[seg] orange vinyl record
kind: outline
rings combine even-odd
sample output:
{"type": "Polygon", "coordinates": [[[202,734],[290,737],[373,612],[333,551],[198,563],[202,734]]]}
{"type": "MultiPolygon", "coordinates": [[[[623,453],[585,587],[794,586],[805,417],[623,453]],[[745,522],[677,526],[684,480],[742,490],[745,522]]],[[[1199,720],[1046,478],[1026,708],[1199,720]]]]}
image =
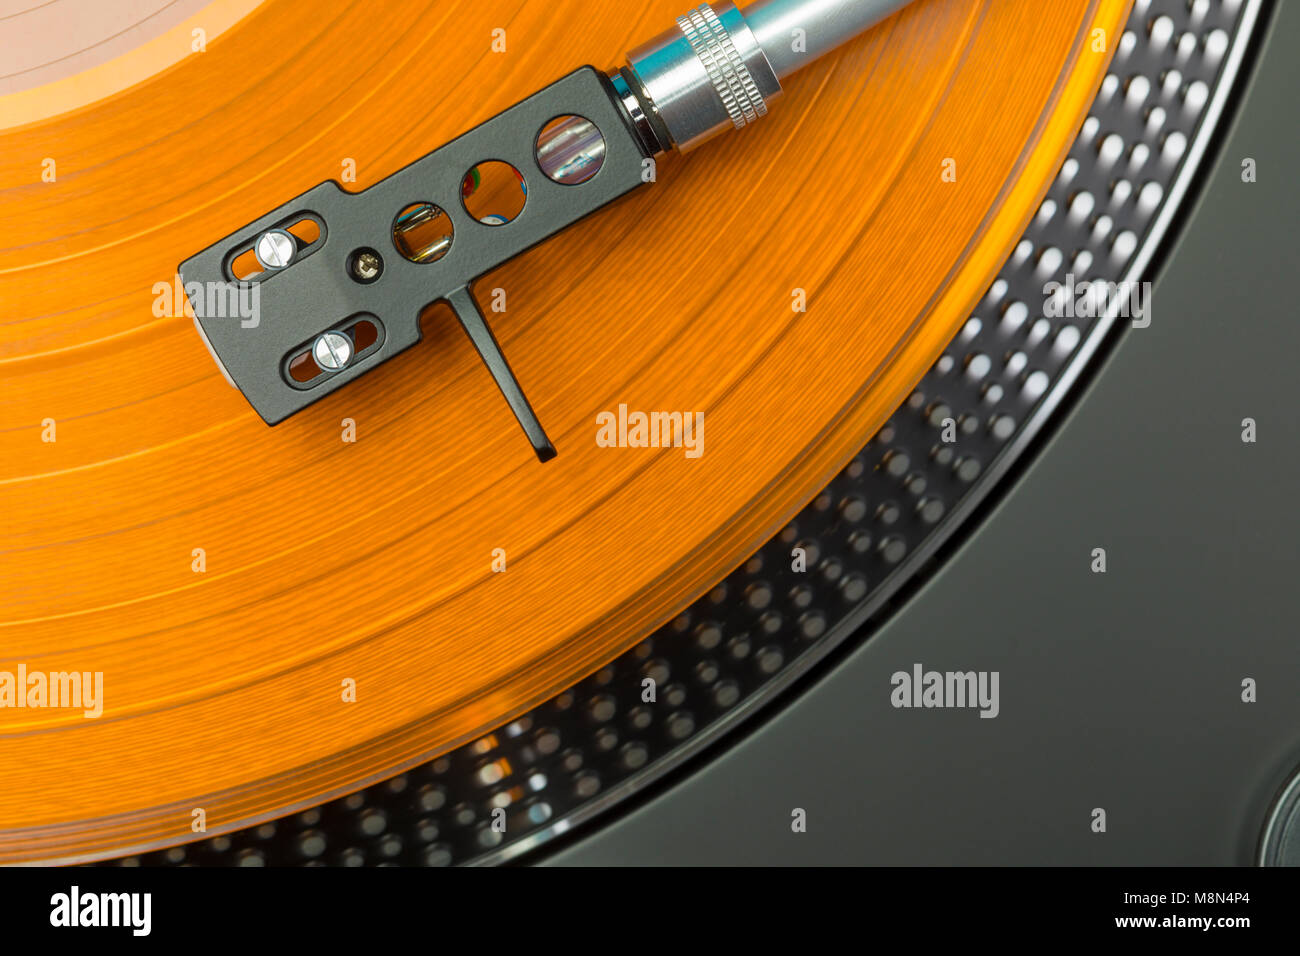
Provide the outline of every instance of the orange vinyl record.
{"type": "Polygon", "coordinates": [[[367,785],[498,727],[623,652],[730,571],[810,499],[890,415],[954,335],[1015,244],[1082,123],[1129,10],[1124,0],[921,0],[788,80],[781,100],[759,124],[658,163],[656,181],[483,277],[477,293],[504,306],[492,324],[560,454],[540,465],[449,309],[430,303],[419,345],[271,429],[224,380],[171,288],[178,263],[309,188],[331,178],[354,192],[378,181],[582,64],[612,70],[632,47],[673,24],[682,0],[403,0],[389,3],[228,0],[183,3],[63,0],[49,9],[52,47],[32,43],[17,28],[19,3],[0,28],[0,672],[102,674],[100,714],[40,706],[0,707],[0,861],[90,859],[191,840],[198,809],[211,835],[275,817],[367,785]],[[702,414],[697,447],[603,447],[598,421],[621,408],[702,414]]]}

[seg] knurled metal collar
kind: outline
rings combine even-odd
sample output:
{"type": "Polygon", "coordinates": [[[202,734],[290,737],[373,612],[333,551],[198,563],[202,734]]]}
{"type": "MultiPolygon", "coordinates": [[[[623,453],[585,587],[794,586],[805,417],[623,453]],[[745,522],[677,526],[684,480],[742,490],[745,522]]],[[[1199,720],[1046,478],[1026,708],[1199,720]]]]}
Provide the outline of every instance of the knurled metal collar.
{"type": "Polygon", "coordinates": [[[706,4],[677,18],[676,22],[705,68],[734,125],[738,129],[766,114],[767,106],[729,34],[712,8],[706,4]]]}
{"type": "Polygon", "coordinates": [[[667,131],[673,145],[684,152],[723,130],[745,127],[767,113],[769,102],[782,92],[779,79],[744,16],[733,3],[726,1],[700,5],[677,19],[677,26],[633,51],[629,57],[629,77],[648,110],[667,131]]]}

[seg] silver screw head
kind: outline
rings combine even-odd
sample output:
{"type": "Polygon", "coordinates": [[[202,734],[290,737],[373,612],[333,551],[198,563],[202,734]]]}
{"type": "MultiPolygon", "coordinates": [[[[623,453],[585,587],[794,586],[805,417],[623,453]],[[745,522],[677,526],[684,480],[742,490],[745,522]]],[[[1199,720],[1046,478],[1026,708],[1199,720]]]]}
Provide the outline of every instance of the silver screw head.
{"type": "Polygon", "coordinates": [[[350,339],[344,334],[337,332],[326,332],[318,337],[313,347],[313,356],[316,362],[322,369],[331,370],[341,369],[349,363],[352,357],[352,344],[350,339]]]}
{"type": "Polygon", "coordinates": [[[372,251],[366,250],[357,254],[352,263],[352,270],[355,277],[362,281],[371,281],[377,278],[381,273],[383,266],[382,260],[378,254],[372,251]]]}
{"type": "Polygon", "coordinates": [[[291,263],[296,253],[296,243],[292,236],[282,230],[271,230],[259,237],[255,246],[255,255],[263,267],[269,269],[282,269],[291,263]]]}

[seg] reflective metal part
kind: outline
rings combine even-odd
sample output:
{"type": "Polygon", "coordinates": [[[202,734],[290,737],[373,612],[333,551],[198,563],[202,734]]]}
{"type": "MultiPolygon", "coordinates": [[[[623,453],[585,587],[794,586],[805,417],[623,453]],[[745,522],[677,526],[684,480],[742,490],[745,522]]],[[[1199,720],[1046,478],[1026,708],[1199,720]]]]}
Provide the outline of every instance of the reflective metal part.
{"type": "Polygon", "coordinates": [[[349,263],[349,271],[358,282],[369,283],[379,278],[383,269],[383,261],[379,253],[371,249],[362,249],[353,254],[349,263]]]}
{"type": "Polygon", "coordinates": [[[259,237],[254,248],[255,256],[264,269],[273,270],[283,269],[293,261],[297,250],[296,240],[288,233],[282,230],[271,230],[259,237]]]}
{"type": "Polygon", "coordinates": [[[609,78],[624,112],[631,121],[636,135],[649,154],[653,156],[667,151],[670,147],[666,130],[657,127],[649,111],[648,100],[642,99],[647,95],[638,87],[634,88],[632,84],[638,82],[629,69],[625,67],[611,74],[609,78]]]}
{"type": "Polygon", "coordinates": [[[443,257],[450,248],[454,238],[454,230],[451,220],[441,208],[431,203],[416,203],[403,210],[393,228],[393,240],[399,252],[407,259],[413,262],[434,262],[443,257]]]}
{"type": "Polygon", "coordinates": [[[711,4],[702,4],[678,18],[678,26],[629,53],[629,67],[621,72],[630,98],[615,84],[626,110],[638,109],[648,114],[645,125],[656,127],[657,141],[685,152],[725,129],[745,127],[767,113],[768,104],[781,93],[780,80],[861,33],[911,1],[907,0],[759,0],[742,12],[725,0],[711,4]]]}
{"type": "Polygon", "coordinates": [[[1300,866],[1300,771],[1296,771],[1274,803],[1266,823],[1259,850],[1258,865],[1263,866],[1278,866],[1295,867],[1300,866]]]}
{"type": "Polygon", "coordinates": [[[589,120],[582,116],[571,115],[557,118],[546,125],[538,135],[536,154],[540,169],[553,181],[569,185],[576,185],[587,181],[599,171],[605,159],[606,145],[600,130],[589,120]]]}
{"type": "Polygon", "coordinates": [[[629,66],[676,149],[685,151],[727,129],[743,127],[766,113],[768,102],[780,94],[780,83],[742,16],[733,4],[726,2],[700,6],[677,20],[679,26],[629,53],[629,66]]]}
{"type": "Polygon", "coordinates": [[[321,335],[314,344],[312,352],[316,363],[324,370],[335,370],[345,367],[352,359],[352,342],[347,336],[339,332],[328,332],[321,335]]]}
{"type": "Polygon", "coordinates": [[[782,80],[799,69],[858,35],[905,6],[911,0],[757,0],[745,8],[744,16],[754,37],[765,53],[778,78],[782,80]]]}

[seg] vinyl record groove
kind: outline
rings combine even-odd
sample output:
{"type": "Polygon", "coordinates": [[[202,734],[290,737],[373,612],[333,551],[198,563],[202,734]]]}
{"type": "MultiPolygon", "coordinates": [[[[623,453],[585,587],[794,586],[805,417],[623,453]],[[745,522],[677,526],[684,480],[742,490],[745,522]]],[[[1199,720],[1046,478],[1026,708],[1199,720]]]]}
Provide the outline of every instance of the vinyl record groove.
{"type": "Polygon", "coordinates": [[[193,810],[203,808],[209,832],[225,832],[351,791],[500,727],[605,665],[683,611],[790,521],[893,414],[970,316],[1054,179],[1108,67],[1129,6],[1121,2],[921,2],[787,85],[788,108],[746,133],[661,164],[657,183],[484,278],[480,287],[506,291],[498,336],[551,428],[561,457],[542,467],[531,457],[471,349],[441,310],[430,310],[423,345],[272,430],[219,375],[185,315],[156,313],[177,261],[306,188],[355,168],[357,189],[390,173],[583,61],[607,66],[681,12],[657,0],[629,20],[593,15],[594,3],[530,3],[408,4],[380,19],[368,4],[260,4],[158,73],[79,104],[53,96],[42,118],[32,89],[0,97],[0,438],[3,509],[0,667],[104,672],[105,712],[95,721],[49,709],[0,711],[0,860],[91,857],[192,839],[193,810]],[[599,447],[595,416],[620,408],[704,413],[704,451],[599,447]],[[506,52],[490,48],[497,28],[506,30],[506,52]]]}

